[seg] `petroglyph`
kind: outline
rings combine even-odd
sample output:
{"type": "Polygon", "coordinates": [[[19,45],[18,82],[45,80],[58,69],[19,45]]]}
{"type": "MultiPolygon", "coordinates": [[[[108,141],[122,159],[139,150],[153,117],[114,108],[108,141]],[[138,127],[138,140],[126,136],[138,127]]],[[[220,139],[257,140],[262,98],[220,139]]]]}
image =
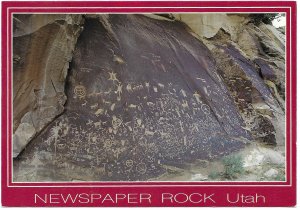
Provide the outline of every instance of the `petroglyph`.
{"type": "Polygon", "coordinates": [[[137,105],[133,104],[131,104],[127,107],[131,108],[135,108],[133,109],[137,108],[137,105]]]}
{"type": "Polygon", "coordinates": [[[142,120],[140,119],[135,120],[137,121],[137,125],[140,127],[142,124],[142,120]]]}
{"type": "Polygon", "coordinates": [[[182,105],[183,108],[189,108],[188,101],[184,100],[183,100],[181,105],[182,105]]]}
{"type": "Polygon", "coordinates": [[[83,99],[86,95],[86,88],[82,85],[77,85],[76,87],[75,85],[74,92],[75,96],[79,98],[79,99],[83,99]]]}
{"type": "Polygon", "coordinates": [[[118,63],[119,64],[124,64],[125,62],[120,56],[114,55],[113,60],[113,61],[118,63]]]}
{"type": "Polygon", "coordinates": [[[118,118],[114,115],[113,114],[112,121],[112,125],[114,129],[117,129],[120,125],[121,127],[122,121],[122,120],[118,118]]]}
{"type": "Polygon", "coordinates": [[[200,80],[205,83],[206,83],[206,80],[202,78],[198,77],[195,79],[200,80]]]}
{"type": "Polygon", "coordinates": [[[80,70],[83,72],[87,72],[88,73],[93,70],[92,68],[82,67],[80,70]]]}
{"type": "MultiPolygon", "coordinates": [[[[33,161],[29,151],[35,150],[44,151],[50,154],[49,158],[41,159],[43,173],[49,173],[50,167],[57,175],[57,179],[68,180],[70,171],[80,177],[88,176],[87,180],[106,181],[115,180],[146,180],[162,175],[166,170],[160,163],[172,166],[178,165],[197,159],[208,159],[229,153],[243,147],[244,143],[231,139],[242,136],[250,140],[251,136],[240,127],[239,116],[222,82],[215,85],[216,80],[210,76],[212,70],[207,68],[214,65],[206,48],[196,39],[180,24],[172,26],[173,34],[179,42],[169,37],[169,33],[164,34],[164,42],[170,42],[172,48],[161,45],[160,38],[153,35],[153,31],[149,31],[147,25],[156,28],[158,24],[142,16],[115,16],[109,20],[113,21],[112,28],[115,32],[116,40],[112,38],[97,19],[87,19],[81,37],[75,50],[68,80],[68,88],[66,92],[68,99],[65,109],[65,113],[59,117],[42,132],[19,159],[29,158],[28,162],[33,161]],[[146,30],[149,36],[140,36],[139,30],[128,32],[126,25],[134,24],[141,30],[146,30]],[[207,66],[197,63],[194,54],[208,59],[207,66]],[[112,49],[115,54],[122,55],[122,61],[110,59],[112,49]],[[95,67],[87,70],[77,66],[90,66],[92,56],[95,67]],[[223,115],[222,124],[218,119],[223,115]],[[226,148],[220,147],[220,143],[224,144],[226,148]],[[119,49],[127,49],[121,53],[119,49]],[[186,45],[187,49],[181,47],[186,45]],[[153,47],[158,50],[153,51],[153,47]]],[[[171,27],[164,22],[160,22],[162,29],[171,27]]]]}
{"type": "Polygon", "coordinates": [[[110,106],[110,110],[113,111],[114,111],[115,107],[116,104],[114,103],[110,106]]]}
{"type": "Polygon", "coordinates": [[[145,82],[145,86],[147,89],[147,90],[149,94],[150,83],[149,82],[145,82]]]}
{"type": "Polygon", "coordinates": [[[119,80],[117,78],[117,74],[113,72],[109,72],[109,76],[108,80],[112,81],[114,83],[116,80],[118,84],[119,82],[119,80]]]}
{"type": "Polygon", "coordinates": [[[122,89],[123,85],[118,84],[117,89],[115,92],[118,96],[117,97],[117,101],[120,101],[121,99],[122,89]]]}
{"type": "Polygon", "coordinates": [[[131,85],[132,84],[127,84],[126,89],[128,92],[132,92],[133,91],[131,85]]]}
{"type": "Polygon", "coordinates": [[[90,106],[91,109],[96,109],[98,107],[98,103],[95,104],[90,106]]]}
{"type": "Polygon", "coordinates": [[[141,174],[142,174],[146,173],[147,169],[147,167],[145,163],[139,163],[136,167],[136,171],[141,174]]]}
{"type": "Polygon", "coordinates": [[[133,160],[126,160],[125,165],[128,167],[132,167],[134,163],[133,160]]]}
{"type": "Polygon", "coordinates": [[[196,91],[193,95],[198,103],[201,103],[200,97],[201,98],[200,94],[197,92],[196,91]]]}
{"type": "Polygon", "coordinates": [[[201,107],[202,111],[207,115],[211,114],[210,113],[210,107],[208,105],[204,104],[202,104],[201,107]]]}
{"type": "Polygon", "coordinates": [[[158,83],[158,85],[160,88],[164,88],[165,87],[164,84],[158,83]]]}
{"type": "Polygon", "coordinates": [[[179,91],[182,93],[183,97],[187,97],[186,92],[182,89],[179,91]]]}
{"type": "Polygon", "coordinates": [[[103,109],[99,109],[94,113],[97,117],[98,116],[104,113],[104,110],[103,109]]]}

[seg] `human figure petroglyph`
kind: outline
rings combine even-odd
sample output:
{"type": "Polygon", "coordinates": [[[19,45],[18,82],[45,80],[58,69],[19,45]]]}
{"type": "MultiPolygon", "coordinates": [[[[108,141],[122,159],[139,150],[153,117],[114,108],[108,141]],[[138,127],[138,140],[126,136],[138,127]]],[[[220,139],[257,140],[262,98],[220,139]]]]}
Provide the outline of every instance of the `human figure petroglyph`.
{"type": "Polygon", "coordinates": [[[185,90],[181,89],[180,92],[183,96],[184,97],[186,98],[187,96],[185,90]]]}
{"type": "Polygon", "coordinates": [[[86,125],[91,125],[93,122],[93,120],[89,119],[88,118],[88,123],[87,121],[86,125]]]}
{"type": "Polygon", "coordinates": [[[137,125],[140,127],[142,124],[142,120],[138,118],[137,120],[136,118],[137,125]]]}
{"type": "Polygon", "coordinates": [[[184,100],[183,100],[181,105],[182,105],[183,108],[189,108],[188,101],[184,100]]]}
{"type": "Polygon", "coordinates": [[[119,84],[117,86],[117,90],[115,92],[118,96],[117,97],[117,101],[120,101],[121,99],[122,89],[123,85],[119,84]]]}
{"type": "Polygon", "coordinates": [[[193,95],[198,103],[201,103],[200,97],[201,98],[200,94],[196,91],[193,95]]]}
{"type": "Polygon", "coordinates": [[[149,94],[150,84],[149,82],[145,82],[145,86],[147,89],[149,94]]]}
{"type": "Polygon", "coordinates": [[[179,121],[181,132],[184,132],[183,124],[181,120],[179,121]]]}

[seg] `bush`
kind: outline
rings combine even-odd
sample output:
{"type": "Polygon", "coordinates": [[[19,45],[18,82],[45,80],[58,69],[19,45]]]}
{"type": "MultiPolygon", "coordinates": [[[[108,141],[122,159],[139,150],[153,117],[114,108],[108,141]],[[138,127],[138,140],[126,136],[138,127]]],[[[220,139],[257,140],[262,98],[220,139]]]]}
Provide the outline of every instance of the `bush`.
{"type": "Polygon", "coordinates": [[[264,14],[251,14],[250,17],[252,21],[255,25],[259,25],[260,23],[271,24],[272,24],[272,21],[280,16],[280,14],[278,13],[266,13],[264,14]]]}
{"type": "Polygon", "coordinates": [[[235,156],[231,155],[226,157],[225,157],[222,162],[223,162],[225,168],[224,169],[224,177],[228,179],[232,179],[237,178],[238,175],[244,173],[243,162],[243,160],[241,156],[237,155],[235,156]]]}
{"type": "Polygon", "coordinates": [[[216,171],[212,171],[208,176],[211,180],[215,180],[219,178],[221,174],[220,173],[216,171]]]}

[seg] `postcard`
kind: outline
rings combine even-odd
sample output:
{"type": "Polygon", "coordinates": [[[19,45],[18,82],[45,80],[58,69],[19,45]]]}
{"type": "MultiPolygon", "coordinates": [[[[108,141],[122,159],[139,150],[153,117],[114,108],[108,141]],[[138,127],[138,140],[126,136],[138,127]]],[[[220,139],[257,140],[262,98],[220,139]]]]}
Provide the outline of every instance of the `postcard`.
{"type": "Polygon", "coordinates": [[[123,207],[172,206],[196,207],[225,206],[296,206],[296,1],[195,1],[191,2],[165,1],[142,2],[132,1],[77,2],[73,1],[33,1],[27,2],[7,1],[2,4],[2,206],[42,207],[49,206],[123,207]]]}

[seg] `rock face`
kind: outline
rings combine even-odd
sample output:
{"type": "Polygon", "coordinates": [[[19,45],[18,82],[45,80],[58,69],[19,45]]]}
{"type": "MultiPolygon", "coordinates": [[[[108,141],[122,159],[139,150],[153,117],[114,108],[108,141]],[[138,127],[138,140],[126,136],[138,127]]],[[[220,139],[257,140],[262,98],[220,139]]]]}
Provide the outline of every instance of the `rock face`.
{"type": "Polygon", "coordinates": [[[284,70],[274,63],[284,61],[277,53],[278,49],[267,44],[260,52],[255,46],[259,43],[265,43],[274,38],[268,35],[269,40],[258,40],[258,36],[244,31],[254,28],[248,24],[247,16],[229,16],[221,13],[219,18],[226,18],[226,28],[211,23],[213,30],[194,36],[206,27],[207,17],[201,17],[200,30],[187,27],[192,24],[189,20],[197,20],[197,16],[189,17],[182,15],[178,18],[182,21],[171,21],[160,18],[156,19],[140,15],[86,15],[83,20],[81,16],[74,15],[70,16],[42,17],[39,21],[29,15],[17,17],[18,21],[35,23],[30,30],[26,24],[15,31],[14,52],[14,57],[18,58],[14,67],[14,111],[14,148],[15,156],[26,146],[25,150],[14,160],[14,180],[19,181],[124,180],[146,180],[157,177],[164,173],[168,166],[180,167],[197,159],[210,160],[229,154],[242,148],[255,139],[268,144],[276,144],[276,129],[271,121],[276,118],[274,113],[283,114],[284,91],[276,91],[284,80],[278,78],[284,70]],[[253,37],[253,43],[245,45],[238,45],[246,36],[253,37]],[[234,43],[230,38],[229,29],[235,34],[234,43]],[[239,25],[238,29],[233,30],[230,24],[239,25]],[[39,132],[30,143],[26,145],[37,132],[39,132]],[[84,28],[81,33],[80,24],[84,28]],[[39,45],[34,40],[40,40],[39,45]],[[70,67],[67,63],[72,60],[70,67]]]}
{"type": "Polygon", "coordinates": [[[64,104],[66,100],[65,91],[65,79],[76,41],[80,33],[81,15],[14,15],[13,48],[13,82],[14,86],[13,91],[13,128],[14,132],[13,141],[13,156],[16,157],[24,148],[34,135],[42,130],[42,128],[50,122],[64,110],[64,104]]]}
{"type": "Polygon", "coordinates": [[[187,24],[191,29],[195,33],[200,37],[211,38],[215,36],[219,31],[221,29],[222,29],[231,35],[233,40],[237,40],[237,34],[240,33],[241,28],[249,21],[248,14],[241,14],[235,15],[237,14],[215,13],[199,13],[197,14],[175,14],[174,17],[179,20],[187,24]]]}

